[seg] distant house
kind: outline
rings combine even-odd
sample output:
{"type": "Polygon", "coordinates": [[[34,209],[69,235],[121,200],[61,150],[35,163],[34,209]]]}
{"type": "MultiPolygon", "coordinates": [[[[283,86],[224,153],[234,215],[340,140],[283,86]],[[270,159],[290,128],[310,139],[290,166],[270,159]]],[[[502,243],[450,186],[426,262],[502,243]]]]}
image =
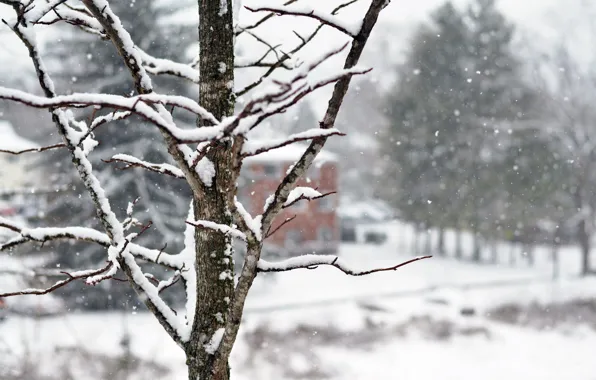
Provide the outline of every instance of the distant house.
{"type": "MultiPolygon", "coordinates": [[[[306,253],[328,254],[337,252],[339,241],[339,228],[336,213],[338,199],[336,193],[313,201],[301,200],[292,206],[282,210],[273,223],[271,231],[275,230],[287,219],[296,215],[295,219],[281,227],[271,237],[266,240],[265,250],[285,256],[306,253]]],[[[306,147],[294,144],[247,158],[244,163],[239,184],[238,197],[240,201],[252,215],[261,214],[267,197],[274,193],[278,185],[293,164],[300,158],[306,147]]],[[[338,188],[338,179],[337,160],[334,154],[323,151],[318,155],[306,176],[298,182],[298,186],[315,188],[321,193],[336,192],[338,188]]]]}

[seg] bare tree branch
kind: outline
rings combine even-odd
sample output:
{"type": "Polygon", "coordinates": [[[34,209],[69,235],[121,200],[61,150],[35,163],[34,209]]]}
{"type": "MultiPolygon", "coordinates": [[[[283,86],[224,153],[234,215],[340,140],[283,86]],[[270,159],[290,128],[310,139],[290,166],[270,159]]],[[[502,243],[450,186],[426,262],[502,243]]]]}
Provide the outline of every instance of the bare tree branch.
{"type": "Polygon", "coordinates": [[[15,155],[19,155],[24,153],[37,152],[43,152],[43,151],[66,147],[67,146],[63,143],[59,143],[51,145],[37,148],[33,148],[18,150],[12,150],[0,149],[0,153],[5,153],[15,155]]]}
{"type": "Polygon", "coordinates": [[[279,7],[272,6],[254,7],[254,8],[246,6],[245,8],[253,12],[267,11],[283,15],[302,16],[312,18],[317,20],[324,24],[334,28],[344,33],[353,38],[355,38],[359,33],[359,25],[349,25],[338,20],[333,16],[316,10],[311,8],[291,5],[287,5],[285,6],[277,6],[279,7]]]}
{"type": "MultiPolygon", "coordinates": [[[[37,242],[44,243],[49,241],[67,239],[71,240],[84,241],[95,243],[107,248],[110,246],[110,240],[107,235],[95,229],[82,227],[50,227],[46,228],[42,227],[29,229],[16,222],[0,217],[0,228],[8,229],[20,235],[0,245],[0,251],[4,251],[29,242],[37,242]]],[[[131,254],[140,259],[174,269],[180,269],[183,265],[180,259],[175,255],[164,253],[163,249],[159,251],[143,247],[134,243],[130,243],[128,247],[131,254]]]]}
{"type": "MultiPolygon", "coordinates": [[[[257,28],[259,26],[271,18],[275,16],[275,13],[271,12],[271,13],[265,16],[258,21],[253,24],[246,26],[238,26],[236,31],[235,32],[235,36],[239,36],[240,35],[246,31],[257,28]]],[[[286,6],[289,5],[298,1],[299,0],[289,0],[282,5],[286,6]]]]}
{"type": "Polygon", "coordinates": [[[297,215],[293,215],[292,217],[287,218],[278,226],[272,231],[271,230],[271,225],[269,228],[266,234],[265,235],[265,239],[269,238],[282,228],[287,224],[288,224],[292,221],[297,217],[297,215]]]}
{"type": "Polygon", "coordinates": [[[363,276],[375,273],[389,271],[394,271],[404,266],[420,260],[431,258],[433,256],[419,256],[393,266],[373,269],[369,270],[358,270],[351,268],[338,257],[331,255],[304,255],[277,262],[270,262],[260,259],[258,265],[258,272],[280,272],[298,269],[314,269],[322,265],[332,266],[338,269],[344,273],[351,276],[363,276]]]}

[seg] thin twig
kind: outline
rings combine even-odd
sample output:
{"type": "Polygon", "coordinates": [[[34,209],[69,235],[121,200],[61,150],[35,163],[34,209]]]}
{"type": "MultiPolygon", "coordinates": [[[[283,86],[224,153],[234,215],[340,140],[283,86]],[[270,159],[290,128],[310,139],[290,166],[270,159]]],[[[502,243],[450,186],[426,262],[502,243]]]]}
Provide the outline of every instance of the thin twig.
{"type": "Polygon", "coordinates": [[[394,271],[406,265],[425,259],[431,258],[433,256],[419,256],[393,266],[373,269],[372,270],[358,271],[349,268],[339,260],[337,256],[307,255],[312,260],[306,260],[302,257],[298,256],[278,263],[269,263],[262,260],[259,263],[258,272],[281,272],[299,269],[314,269],[322,265],[332,266],[338,269],[344,273],[351,276],[364,276],[379,272],[394,271]],[[332,257],[335,257],[331,260],[328,260],[332,257]]]}
{"type": "Polygon", "coordinates": [[[53,285],[47,288],[43,289],[26,289],[14,292],[0,293],[0,298],[21,295],[40,295],[47,294],[68,284],[76,280],[82,279],[86,279],[95,276],[100,275],[106,272],[111,268],[113,264],[112,262],[108,262],[104,267],[94,270],[87,271],[83,271],[79,274],[73,275],[67,272],[61,272],[68,277],[63,280],[57,282],[53,285]]]}
{"type": "Polygon", "coordinates": [[[289,223],[297,217],[297,215],[292,215],[294,216],[285,219],[280,225],[276,227],[273,231],[269,232],[271,229],[271,225],[269,228],[265,236],[265,240],[266,239],[272,236],[284,226],[289,223]]]}

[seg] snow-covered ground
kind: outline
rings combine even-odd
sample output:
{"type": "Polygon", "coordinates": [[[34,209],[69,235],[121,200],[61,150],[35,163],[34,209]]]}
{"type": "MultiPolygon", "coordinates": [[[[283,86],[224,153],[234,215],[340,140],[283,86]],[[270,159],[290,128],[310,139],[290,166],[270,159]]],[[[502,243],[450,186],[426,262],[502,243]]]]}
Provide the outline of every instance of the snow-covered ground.
{"type": "MultiPolygon", "coordinates": [[[[547,330],[527,324],[507,324],[489,313],[506,313],[508,309],[494,310],[504,304],[530,305],[536,301],[543,304],[596,298],[596,280],[571,278],[570,273],[553,283],[542,265],[535,269],[471,264],[448,259],[432,258],[406,266],[395,272],[380,273],[360,278],[349,277],[334,268],[319,268],[259,277],[248,301],[243,328],[233,354],[232,369],[235,380],[314,379],[324,378],[358,380],[381,379],[511,379],[535,380],[561,379],[596,380],[591,359],[596,342],[596,313],[571,315],[549,324],[547,330]],[[474,310],[474,315],[464,316],[461,309],[474,310]]],[[[151,316],[142,311],[130,313],[70,314],[37,320],[13,316],[0,324],[0,357],[34,356],[38,364],[48,372],[57,372],[56,352],[71,347],[110,357],[122,354],[120,343],[125,332],[131,335],[131,351],[141,358],[163,365],[171,372],[161,379],[182,379],[186,376],[182,351],[171,341],[151,316]]],[[[355,266],[375,267],[392,265],[412,257],[404,254],[406,227],[388,223],[385,227],[396,231],[385,245],[343,245],[341,256],[355,266]]],[[[565,260],[573,262],[573,252],[570,248],[565,260]]],[[[85,380],[85,366],[76,371],[85,380]]],[[[537,257],[549,250],[538,249],[537,257]]]]}

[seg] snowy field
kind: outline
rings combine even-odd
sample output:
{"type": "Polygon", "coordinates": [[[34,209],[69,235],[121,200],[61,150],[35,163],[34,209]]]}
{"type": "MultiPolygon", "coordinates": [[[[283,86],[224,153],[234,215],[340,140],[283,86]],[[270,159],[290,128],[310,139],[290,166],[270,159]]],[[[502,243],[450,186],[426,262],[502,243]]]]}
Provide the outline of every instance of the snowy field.
{"type": "MultiPolygon", "coordinates": [[[[593,303],[572,305],[565,302],[596,299],[596,279],[577,279],[572,273],[577,253],[572,248],[562,251],[564,274],[556,283],[550,280],[545,248],[536,251],[539,264],[536,268],[478,265],[447,259],[434,258],[414,263],[398,270],[359,278],[348,277],[333,267],[260,276],[249,299],[242,329],[232,360],[233,377],[240,380],[329,379],[363,380],[378,379],[468,379],[553,380],[557,379],[594,380],[596,376],[592,362],[596,339],[596,307],[593,303]],[[522,308],[515,323],[511,323],[511,309],[499,306],[512,304],[522,308]],[[524,307],[534,307],[534,313],[524,314],[524,307]],[[462,310],[473,311],[472,315],[463,315],[462,310]],[[542,308],[535,303],[551,306],[542,308]]],[[[123,356],[122,337],[130,334],[130,351],[138,358],[152,362],[163,372],[151,372],[150,366],[138,366],[144,370],[132,368],[127,379],[145,378],[186,379],[183,352],[171,341],[149,314],[140,311],[131,313],[70,314],[36,320],[14,316],[0,323],[0,357],[13,358],[1,365],[8,366],[31,356],[42,373],[64,376],[66,370],[72,380],[114,378],[112,372],[95,370],[89,363],[90,354],[104,358],[117,358],[123,356]],[[80,361],[72,360],[72,352],[86,353],[80,361]],[[60,361],[61,354],[69,359],[60,361]]],[[[395,224],[384,226],[394,231],[384,246],[359,244],[341,246],[341,256],[354,266],[369,267],[389,266],[412,257],[403,254],[407,240],[407,228],[395,224]]]]}

